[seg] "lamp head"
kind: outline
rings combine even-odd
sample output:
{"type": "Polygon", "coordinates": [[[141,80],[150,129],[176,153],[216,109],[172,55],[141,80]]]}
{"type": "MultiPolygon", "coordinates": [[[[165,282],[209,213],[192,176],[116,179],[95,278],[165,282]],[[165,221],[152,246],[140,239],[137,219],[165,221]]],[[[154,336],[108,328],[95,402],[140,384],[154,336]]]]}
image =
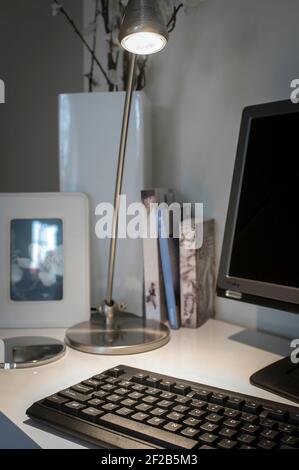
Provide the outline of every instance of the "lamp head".
{"type": "Polygon", "coordinates": [[[159,7],[157,0],[130,0],[126,8],[122,24],[120,30],[119,39],[123,48],[131,53],[143,55],[149,55],[160,51],[166,46],[169,36],[168,32],[159,7]]]}

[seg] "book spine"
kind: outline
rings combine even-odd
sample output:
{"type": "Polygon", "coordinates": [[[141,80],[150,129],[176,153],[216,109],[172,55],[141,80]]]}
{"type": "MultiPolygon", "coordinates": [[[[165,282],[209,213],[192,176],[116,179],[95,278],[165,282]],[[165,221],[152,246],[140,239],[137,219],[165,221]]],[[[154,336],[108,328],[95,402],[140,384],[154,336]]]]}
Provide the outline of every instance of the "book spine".
{"type": "Polygon", "coordinates": [[[201,325],[214,314],[215,284],[215,259],[214,220],[199,222],[203,231],[203,245],[199,248],[190,248],[190,240],[194,239],[195,234],[197,230],[196,221],[188,219],[182,222],[180,233],[180,261],[181,303],[181,318],[182,326],[189,328],[196,328],[201,325]]]}
{"type": "MultiPolygon", "coordinates": [[[[150,235],[147,231],[146,236],[143,240],[144,274],[144,282],[145,314],[146,318],[162,322],[167,322],[167,314],[165,298],[164,286],[162,278],[162,271],[158,238],[158,221],[156,217],[156,237],[151,238],[150,235]]],[[[149,190],[142,191],[141,195],[142,201],[146,208],[147,214],[146,218],[147,228],[149,227],[149,223],[152,219],[150,211],[150,204],[153,203],[168,202],[169,190],[163,189],[151,189],[149,190]]]]}
{"type": "Polygon", "coordinates": [[[170,238],[166,236],[162,213],[158,210],[158,233],[159,239],[161,260],[163,273],[164,284],[166,297],[168,316],[169,322],[172,329],[177,329],[180,327],[179,306],[176,300],[175,289],[175,282],[171,256],[170,249],[170,238]]]}

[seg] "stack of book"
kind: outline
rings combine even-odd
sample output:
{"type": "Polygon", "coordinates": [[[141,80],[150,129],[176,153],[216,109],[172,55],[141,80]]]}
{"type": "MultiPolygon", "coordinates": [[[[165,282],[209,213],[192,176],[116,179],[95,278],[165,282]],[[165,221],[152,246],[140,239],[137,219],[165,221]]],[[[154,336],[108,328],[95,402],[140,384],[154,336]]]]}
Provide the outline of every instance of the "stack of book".
{"type": "Polygon", "coordinates": [[[165,221],[163,203],[170,205],[175,202],[175,191],[168,189],[156,188],[142,191],[141,198],[145,207],[146,219],[146,227],[143,240],[144,264],[144,293],[146,318],[162,322],[168,321],[171,328],[177,329],[181,326],[189,328],[196,328],[202,325],[207,319],[212,317],[214,313],[215,283],[215,248],[214,221],[210,220],[205,222],[189,219],[165,221]],[[203,242],[198,246],[189,241],[195,239],[196,233],[203,231],[203,242]],[[175,227],[175,223],[180,226],[175,227]]]}

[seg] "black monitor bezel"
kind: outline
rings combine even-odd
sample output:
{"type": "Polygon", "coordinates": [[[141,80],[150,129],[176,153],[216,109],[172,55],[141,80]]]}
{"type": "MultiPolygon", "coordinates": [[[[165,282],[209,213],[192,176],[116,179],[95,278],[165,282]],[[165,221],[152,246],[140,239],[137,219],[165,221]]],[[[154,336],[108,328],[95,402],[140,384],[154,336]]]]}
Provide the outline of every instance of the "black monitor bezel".
{"type": "Polygon", "coordinates": [[[226,224],[217,284],[217,292],[218,296],[263,306],[291,312],[299,314],[299,288],[282,286],[229,276],[229,270],[236,223],[238,214],[240,196],[243,180],[243,173],[246,161],[247,150],[251,126],[252,119],[259,117],[268,117],[283,114],[299,113],[299,104],[294,104],[289,100],[263,104],[246,107],[243,112],[232,185],[226,224]]]}

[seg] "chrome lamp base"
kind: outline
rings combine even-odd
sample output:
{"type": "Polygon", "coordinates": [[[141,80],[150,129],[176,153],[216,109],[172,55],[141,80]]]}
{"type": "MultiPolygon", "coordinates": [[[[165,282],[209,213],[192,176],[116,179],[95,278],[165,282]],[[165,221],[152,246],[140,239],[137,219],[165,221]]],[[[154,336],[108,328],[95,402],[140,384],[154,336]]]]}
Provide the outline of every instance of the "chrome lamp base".
{"type": "Polygon", "coordinates": [[[151,320],[147,320],[118,309],[114,310],[112,324],[109,325],[109,321],[104,313],[97,313],[93,314],[90,320],[74,326],[67,330],[65,340],[67,345],[74,349],[87,353],[102,355],[126,355],[147,352],[161,347],[168,343],[170,336],[170,332],[167,326],[161,323],[151,320]]]}

